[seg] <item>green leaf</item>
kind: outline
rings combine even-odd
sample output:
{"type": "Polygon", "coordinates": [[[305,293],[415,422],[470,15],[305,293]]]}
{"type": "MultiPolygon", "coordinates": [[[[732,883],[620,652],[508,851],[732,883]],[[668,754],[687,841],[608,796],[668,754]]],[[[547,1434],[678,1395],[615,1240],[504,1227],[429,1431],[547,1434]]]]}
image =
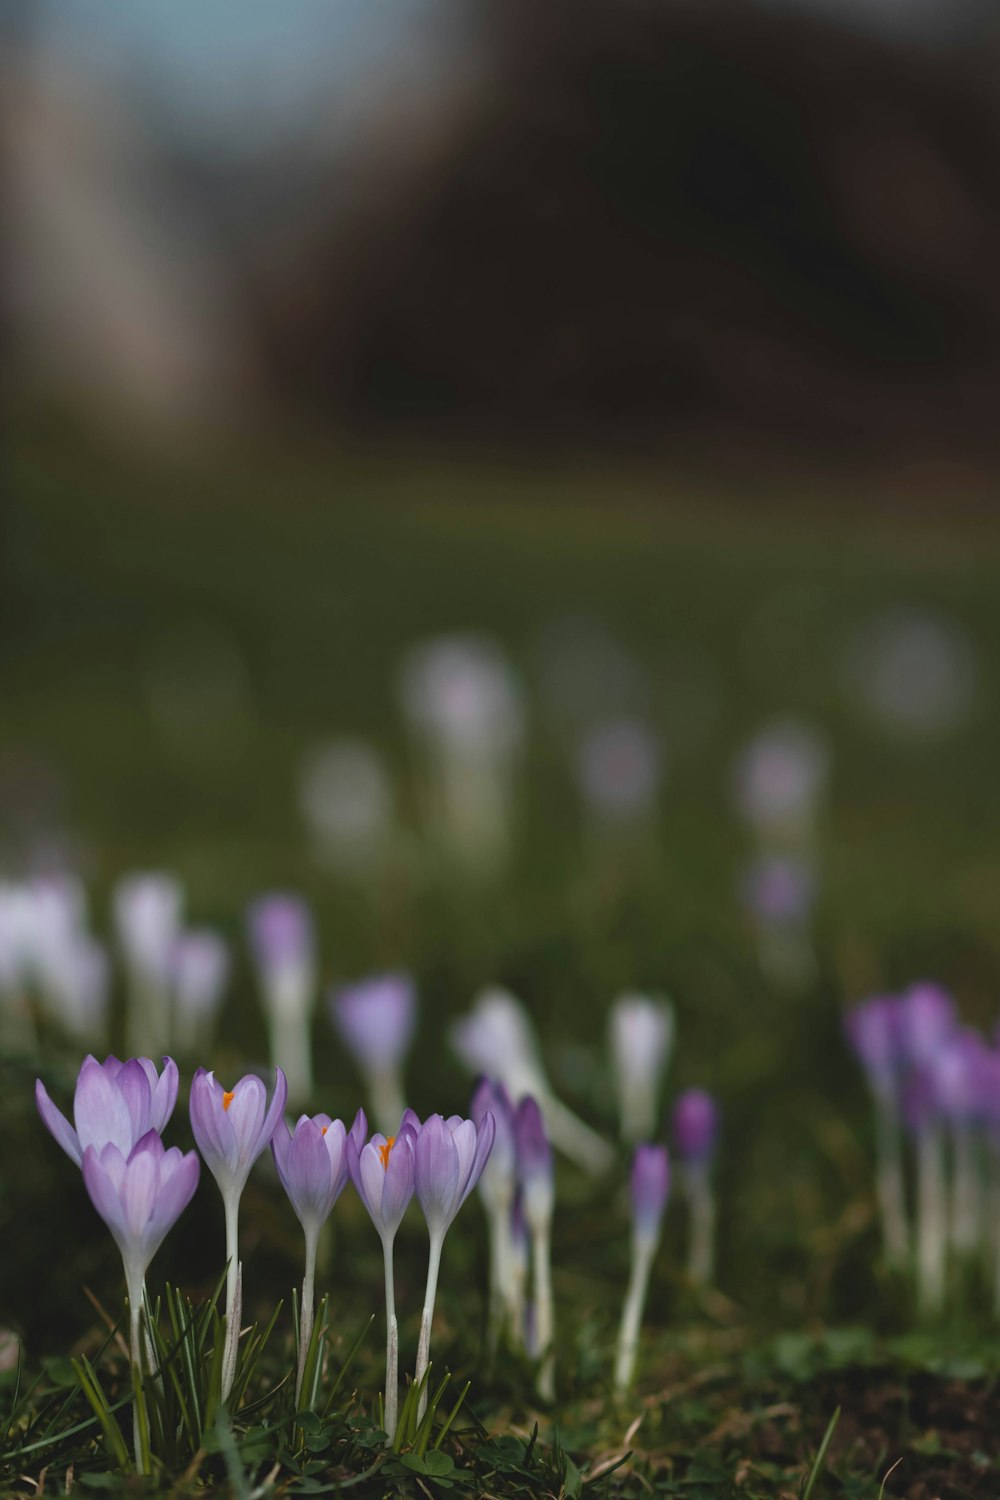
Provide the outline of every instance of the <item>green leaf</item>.
{"type": "Polygon", "coordinates": [[[451,1456],[436,1448],[429,1451],[424,1458],[425,1472],[435,1478],[446,1477],[453,1473],[455,1469],[455,1463],[451,1456]]]}

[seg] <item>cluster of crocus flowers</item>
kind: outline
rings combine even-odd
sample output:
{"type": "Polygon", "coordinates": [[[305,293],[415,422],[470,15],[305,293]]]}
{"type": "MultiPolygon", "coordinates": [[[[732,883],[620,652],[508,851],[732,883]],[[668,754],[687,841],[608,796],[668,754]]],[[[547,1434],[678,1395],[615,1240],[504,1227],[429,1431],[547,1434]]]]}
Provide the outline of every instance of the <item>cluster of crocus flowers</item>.
{"type": "Polygon", "coordinates": [[[108,1009],[110,966],[107,953],[89,929],[85,894],[79,881],[69,876],[51,876],[27,881],[0,883],[0,1039],[7,1048],[31,1050],[36,1042],[36,1019],[43,1019],[84,1045],[99,1045],[105,1033],[108,1009]]]}
{"type": "Polygon", "coordinates": [[[899,994],[874,995],[846,1015],[846,1033],[866,1076],[875,1109],[877,1162],[876,1179],[886,1258],[894,1267],[913,1270],[920,1309],[929,1315],[941,1311],[947,1297],[950,1265],[958,1272],[982,1262],[994,1281],[996,1306],[1000,1308],[1000,1051],[977,1032],[961,1024],[953,997],[936,984],[922,982],[899,994]],[[912,1168],[907,1159],[906,1142],[912,1145],[912,1168]]]}

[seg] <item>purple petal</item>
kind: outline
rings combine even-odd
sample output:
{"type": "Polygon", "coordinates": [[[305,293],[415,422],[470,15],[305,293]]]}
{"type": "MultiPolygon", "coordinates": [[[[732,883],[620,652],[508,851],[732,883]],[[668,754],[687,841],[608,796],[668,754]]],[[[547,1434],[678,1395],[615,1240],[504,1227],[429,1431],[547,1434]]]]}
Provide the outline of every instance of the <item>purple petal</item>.
{"type": "Polygon", "coordinates": [[[415,1168],[412,1141],[409,1131],[397,1136],[389,1155],[388,1164],[384,1171],[381,1195],[381,1207],[383,1222],[388,1233],[394,1234],[413,1195],[415,1183],[415,1168]]]}
{"type": "Polygon", "coordinates": [[[496,1125],[492,1113],[487,1113],[483,1118],[477,1134],[474,1156],[457,1206],[460,1207],[478,1181],[493,1148],[496,1132],[496,1125]]]}
{"type": "Polygon", "coordinates": [[[153,1086],[150,1117],[152,1126],[161,1133],[171,1117],[175,1106],[178,1092],[179,1078],[177,1065],[170,1056],[163,1057],[163,1071],[153,1086]]]}
{"type": "Polygon", "coordinates": [[[149,1080],[140,1060],[131,1058],[122,1068],[115,1081],[115,1085],[121,1094],[128,1110],[132,1141],[137,1142],[150,1127],[151,1095],[149,1080]]]}
{"type": "Polygon", "coordinates": [[[134,1143],[131,1115],[125,1097],[117,1085],[122,1073],[114,1080],[92,1059],[87,1059],[81,1068],[74,1095],[74,1118],[82,1152],[91,1144],[99,1148],[110,1142],[116,1145],[125,1157],[134,1143]]]}
{"type": "Polygon", "coordinates": [[[416,1145],[415,1160],[415,1189],[429,1227],[446,1227],[457,1206],[460,1166],[458,1152],[450,1130],[440,1115],[434,1114],[425,1121],[416,1145]]]}
{"type": "Polygon", "coordinates": [[[36,1080],[35,1094],[37,1107],[44,1123],[54,1138],[74,1163],[79,1167],[82,1163],[82,1151],[77,1133],[51,1100],[41,1080],[36,1080]]]}

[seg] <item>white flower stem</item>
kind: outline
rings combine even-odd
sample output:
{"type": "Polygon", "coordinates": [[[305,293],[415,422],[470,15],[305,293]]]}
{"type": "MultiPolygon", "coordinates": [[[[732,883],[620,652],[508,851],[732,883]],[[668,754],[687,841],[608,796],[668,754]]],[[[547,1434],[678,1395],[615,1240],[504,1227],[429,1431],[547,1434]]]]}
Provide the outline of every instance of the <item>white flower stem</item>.
{"type": "Polygon", "coordinates": [[[237,1262],[236,1287],[232,1305],[226,1314],[225,1339],[220,1392],[222,1401],[227,1402],[234,1382],[238,1360],[238,1349],[242,1311],[242,1266],[237,1262]]]}
{"type": "Polygon", "coordinates": [[[992,1145],[991,1158],[990,1195],[991,1202],[990,1223],[991,1236],[990,1247],[994,1293],[994,1310],[996,1315],[1000,1317],[1000,1142],[994,1141],[992,1145]]]}
{"type": "Polygon", "coordinates": [[[405,1107],[401,1077],[398,1068],[393,1068],[371,1074],[369,1084],[373,1114],[378,1130],[388,1137],[393,1136],[398,1130],[405,1107]]]}
{"type": "Polygon", "coordinates": [[[533,1226],[532,1234],[533,1285],[536,1325],[536,1348],[541,1360],[538,1378],[538,1390],[543,1399],[550,1401],[555,1397],[554,1308],[551,1275],[551,1247],[549,1223],[547,1219],[533,1226]]]}
{"type": "Polygon", "coordinates": [[[385,1428],[389,1446],[394,1440],[398,1417],[398,1329],[394,1301],[393,1240],[387,1237],[383,1242],[386,1312],[386,1362],[384,1416],[385,1428]]]}
{"type": "Polygon", "coordinates": [[[904,1268],[908,1261],[909,1249],[909,1231],[907,1223],[901,1133],[898,1113],[894,1100],[890,1098],[876,1098],[876,1112],[877,1192],[882,1223],[884,1249],[888,1263],[898,1269],[904,1268]]]}
{"type": "MultiPolygon", "coordinates": [[[[129,1351],[133,1382],[137,1383],[142,1380],[141,1357],[140,1311],[142,1303],[142,1279],[137,1284],[128,1286],[129,1312],[129,1351]]],[[[133,1445],[136,1467],[139,1472],[143,1472],[141,1465],[140,1423],[138,1401],[133,1401],[133,1445]]]]}
{"type": "Polygon", "coordinates": [[[930,1314],[940,1312],[944,1301],[947,1240],[947,1206],[942,1133],[938,1122],[931,1120],[922,1125],[918,1132],[917,1146],[918,1210],[917,1239],[917,1296],[921,1313],[930,1314]]]}
{"type": "Polygon", "coordinates": [[[963,1258],[969,1258],[975,1253],[979,1240],[981,1212],[982,1184],[974,1134],[968,1122],[958,1120],[953,1124],[951,1134],[952,1156],[952,1190],[949,1223],[952,1248],[963,1258]]]}
{"type": "Polygon", "coordinates": [[[621,1396],[628,1390],[634,1377],[642,1319],[647,1297],[650,1274],[657,1246],[657,1239],[633,1237],[631,1275],[623,1307],[618,1341],[614,1377],[615,1392],[621,1396]]]}
{"type": "Polygon", "coordinates": [[[305,1365],[314,1322],[314,1296],[317,1238],[317,1230],[306,1231],[305,1242],[305,1265],[301,1296],[299,1336],[299,1347],[295,1394],[297,1409],[300,1402],[305,1365]]]}
{"type": "Polygon", "coordinates": [[[715,1199],[710,1178],[704,1170],[690,1173],[687,1181],[690,1213],[687,1270],[690,1281],[694,1286],[701,1287],[710,1285],[714,1272],[715,1242],[715,1199]]]}
{"type": "Polygon", "coordinates": [[[232,1310],[236,1298],[238,1270],[238,1230],[239,1196],[235,1194],[226,1194],[224,1198],[227,1266],[226,1312],[227,1319],[232,1310]]]}
{"type": "Polygon", "coordinates": [[[272,1062],[284,1072],[287,1083],[287,1097],[290,1104],[305,1105],[312,1096],[312,1045],[309,1014],[298,1009],[285,1011],[275,1005],[270,1014],[270,1041],[272,1062]]]}
{"type": "MultiPolygon", "coordinates": [[[[432,1233],[430,1239],[428,1269],[424,1303],[422,1315],[415,1372],[415,1383],[419,1384],[428,1368],[431,1329],[440,1265],[440,1259],[444,1236],[439,1233],[432,1233]]],[[[421,1396],[418,1407],[418,1420],[422,1419],[426,1410],[427,1396],[426,1389],[421,1396]]]]}

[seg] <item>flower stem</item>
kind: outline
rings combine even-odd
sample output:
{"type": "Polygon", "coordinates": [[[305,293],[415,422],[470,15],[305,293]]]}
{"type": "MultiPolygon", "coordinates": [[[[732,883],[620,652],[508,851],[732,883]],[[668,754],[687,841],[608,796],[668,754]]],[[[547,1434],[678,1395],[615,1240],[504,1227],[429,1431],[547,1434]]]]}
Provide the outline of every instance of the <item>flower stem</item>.
{"type": "Polygon", "coordinates": [[[687,1272],[692,1284],[696,1286],[708,1286],[712,1280],[714,1269],[715,1231],[715,1204],[711,1181],[705,1171],[690,1173],[688,1185],[690,1216],[687,1272]]]}
{"type": "MultiPolygon", "coordinates": [[[[431,1328],[439,1273],[443,1236],[435,1233],[430,1240],[428,1269],[424,1303],[422,1315],[415,1372],[415,1381],[418,1385],[425,1375],[428,1367],[431,1328]]],[[[418,1408],[418,1420],[422,1419],[426,1410],[427,1398],[426,1389],[420,1397],[418,1408]]]]}
{"type": "Polygon", "coordinates": [[[614,1378],[616,1394],[623,1395],[632,1383],[637,1358],[640,1329],[648,1291],[649,1278],[657,1244],[655,1239],[633,1237],[632,1246],[632,1264],[629,1284],[624,1303],[619,1333],[614,1378]]]}
{"type": "Polygon", "coordinates": [[[908,1259],[909,1237],[906,1214],[900,1127],[895,1101],[890,1098],[877,1098],[876,1106],[877,1193],[882,1221],[884,1247],[888,1263],[899,1270],[905,1267],[908,1259]]]}
{"type": "Polygon", "coordinates": [[[387,1445],[391,1445],[395,1435],[398,1417],[398,1330],[394,1301],[393,1240],[387,1237],[383,1243],[386,1314],[386,1361],[384,1419],[387,1438],[387,1445]]]}
{"type": "Polygon", "coordinates": [[[234,1194],[227,1194],[224,1199],[227,1265],[226,1315],[230,1316],[236,1298],[238,1270],[238,1228],[239,1196],[234,1194]]]}
{"type": "Polygon", "coordinates": [[[538,1390],[543,1399],[553,1401],[555,1394],[554,1330],[554,1309],[551,1276],[551,1248],[549,1222],[545,1219],[534,1227],[532,1235],[533,1284],[536,1322],[536,1347],[541,1360],[538,1379],[538,1390]]]}
{"type": "Polygon", "coordinates": [[[295,1396],[297,1409],[302,1395],[302,1385],[306,1361],[313,1328],[314,1316],[314,1290],[317,1242],[317,1234],[315,1230],[305,1232],[305,1265],[301,1296],[298,1363],[296,1379],[295,1396]]]}
{"type": "Polygon", "coordinates": [[[924,1124],[919,1130],[917,1144],[918,1196],[917,1259],[917,1291],[920,1310],[926,1314],[934,1314],[940,1311],[944,1302],[947,1241],[946,1198],[942,1132],[937,1122],[932,1120],[924,1124]]]}

